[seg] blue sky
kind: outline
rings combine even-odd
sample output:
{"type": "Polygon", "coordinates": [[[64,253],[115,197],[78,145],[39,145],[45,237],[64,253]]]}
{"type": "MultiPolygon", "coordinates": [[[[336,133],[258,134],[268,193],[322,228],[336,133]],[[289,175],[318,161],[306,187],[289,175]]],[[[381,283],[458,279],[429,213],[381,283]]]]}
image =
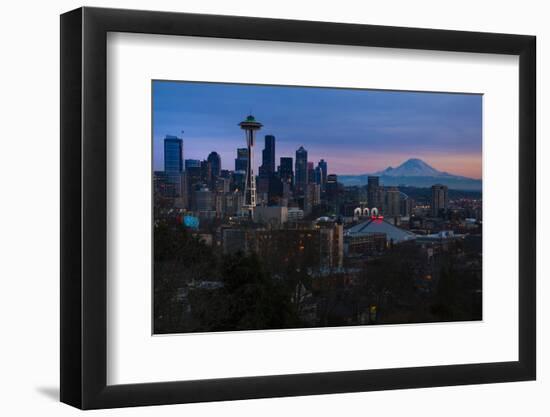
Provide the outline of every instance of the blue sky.
{"type": "Polygon", "coordinates": [[[237,125],[251,112],[264,126],[259,133],[256,149],[256,161],[260,160],[264,134],[273,134],[276,138],[276,162],[282,156],[294,156],[296,149],[303,145],[308,151],[308,160],[316,162],[322,158],[328,162],[329,172],[339,174],[361,174],[399,165],[409,158],[420,158],[440,170],[476,178],[481,178],[482,122],[482,96],[478,95],[300,87],[160,81],[153,81],[153,115],[154,169],[163,169],[163,137],[168,134],[184,138],[184,159],[205,159],[213,149],[221,155],[223,169],[233,169],[237,147],[244,147],[244,134],[237,125]]]}

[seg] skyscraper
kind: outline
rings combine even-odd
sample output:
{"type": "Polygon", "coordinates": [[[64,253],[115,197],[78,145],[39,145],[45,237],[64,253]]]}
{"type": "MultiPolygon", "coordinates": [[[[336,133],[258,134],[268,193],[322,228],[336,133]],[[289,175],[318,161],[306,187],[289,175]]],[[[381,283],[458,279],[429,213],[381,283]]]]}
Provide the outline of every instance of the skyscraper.
{"type": "Polygon", "coordinates": [[[319,166],[316,166],[314,172],[314,182],[319,185],[321,185],[321,179],[322,175],[321,170],[319,166]]]}
{"type": "Polygon", "coordinates": [[[185,195],[187,202],[188,207],[192,207],[194,203],[194,190],[202,184],[202,171],[200,161],[199,162],[198,166],[187,166],[185,173],[185,195]]]}
{"type": "Polygon", "coordinates": [[[413,214],[413,210],[415,206],[415,202],[412,198],[408,197],[405,198],[401,200],[401,215],[407,217],[411,216],[413,214]]]}
{"type": "Polygon", "coordinates": [[[210,184],[212,180],[212,168],[210,163],[208,160],[205,160],[201,161],[201,168],[200,166],[201,172],[201,181],[207,184],[210,184]]]}
{"type": "Polygon", "coordinates": [[[380,189],[379,180],[379,176],[368,176],[367,192],[367,196],[368,204],[370,208],[375,208],[382,209],[382,201],[380,201],[380,196],[379,187],[380,189]]]}
{"type": "Polygon", "coordinates": [[[181,175],[177,173],[173,173],[171,174],[164,171],[155,171],[153,175],[153,179],[154,193],[155,197],[170,198],[178,198],[181,194],[181,175]]]}
{"type": "Polygon", "coordinates": [[[182,196],[183,155],[183,139],[170,135],[166,135],[164,141],[164,173],[163,178],[166,185],[166,190],[172,190],[165,194],[177,199],[182,196]]]}
{"type": "Polygon", "coordinates": [[[339,191],[338,178],[336,174],[330,174],[327,176],[326,189],[326,197],[331,206],[336,207],[339,201],[339,191]]]}
{"type": "Polygon", "coordinates": [[[203,187],[194,191],[194,199],[193,197],[194,210],[201,212],[204,211],[212,211],[214,208],[214,193],[206,187],[203,187]]]}
{"type": "Polygon", "coordinates": [[[296,152],[295,180],[296,192],[299,194],[303,194],[306,188],[308,181],[308,165],[307,161],[308,155],[306,150],[301,146],[296,152]]]}
{"type": "Polygon", "coordinates": [[[315,183],[315,171],[314,164],[313,162],[309,162],[307,163],[308,179],[308,183],[315,183]]]}
{"type": "Polygon", "coordinates": [[[384,215],[390,217],[395,217],[400,216],[401,212],[401,193],[397,187],[387,187],[385,195],[386,199],[386,203],[384,209],[384,215]]]}
{"type": "Polygon", "coordinates": [[[311,212],[314,207],[320,204],[321,198],[320,189],[320,185],[315,183],[309,183],[306,188],[306,192],[304,198],[304,212],[308,214],[311,212]]]}
{"type": "Polygon", "coordinates": [[[235,160],[235,171],[241,171],[246,172],[248,164],[248,149],[246,148],[238,148],[237,151],[237,157],[235,160]]]}
{"type": "Polygon", "coordinates": [[[211,168],[211,175],[213,179],[214,180],[220,176],[221,170],[221,160],[220,155],[216,152],[214,151],[209,154],[207,159],[210,164],[211,168]]]}
{"type": "Polygon", "coordinates": [[[201,166],[201,162],[200,160],[192,159],[186,159],[185,162],[185,170],[187,170],[190,168],[194,168],[199,167],[201,166]]]}
{"type": "Polygon", "coordinates": [[[289,157],[281,157],[280,159],[279,172],[279,176],[282,182],[288,184],[293,185],[294,181],[293,162],[293,158],[289,157]]]}
{"type": "Polygon", "coordinates": [[[264,176],[269,177],[275,172],[275,136],[271,135],[265,135],[265,145],[264,149],[262,153],[262,165],[260,169],[260,174],[264,176]]]}
{"type": "Polygon", "coordinates": [[[170,135],[166,135],[164,141],[164,171],[168,173],[181,173],[183,170],[183,140],[175,136],[170,135]]]}
{"type": "Polygon", "coordinates": [[[448,209],[448,187],[440,184],[436,184],[431,187],[432,194],[431,205],[432,216],[437,217],[440,215],[442,210],[444,211],[448,209]]]}
{"type": "Polygon", "coordinates": [[[260,130],[263,125],[255,120],[254,116],[250,115],[245,120],[239,123],[240,128],[245,131],[245,136],[248,152],[248,163],[246,173],[244,200],[243,209],[250,218],[253,218],[253,214],[256,203],[256,189],[254,169],[254,151],[256,131],[260,130]]]}
{"type": "Polygon", "coordinates": [[[327,174],[328,170],[327,163],[324,159],[321,159],[318,164],[317,168],[319,169],[320,173],[320,180],[319,184],[321,185],[321,189],[323,190],[325,186],[327,178],[327,174]]]}

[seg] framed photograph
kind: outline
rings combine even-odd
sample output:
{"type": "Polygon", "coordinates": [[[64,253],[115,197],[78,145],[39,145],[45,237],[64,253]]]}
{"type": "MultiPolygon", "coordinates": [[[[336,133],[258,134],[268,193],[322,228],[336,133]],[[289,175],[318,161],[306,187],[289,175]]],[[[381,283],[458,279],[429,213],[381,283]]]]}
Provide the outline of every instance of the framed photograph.
{"type": "Polygon", "coordinates": [[[530,36],[241,17],[93,8],[81,8],[61,15],[61,402],[87,409],[533,380],[536,376],[535,37],[530,36]]]}

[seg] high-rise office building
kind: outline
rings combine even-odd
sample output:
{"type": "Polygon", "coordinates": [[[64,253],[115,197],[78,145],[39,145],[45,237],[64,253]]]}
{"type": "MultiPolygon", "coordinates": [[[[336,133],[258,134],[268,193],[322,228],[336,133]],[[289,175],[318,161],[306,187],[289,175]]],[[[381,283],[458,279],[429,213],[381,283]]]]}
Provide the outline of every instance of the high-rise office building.
{"type": "Polygon", "coordinates": [[[250,115],[244,120],[238,124],[244,132],[248,151],[248,163],[246,172],[246,176],[244,194],[245,197],[243,207],[245,214],[251,218],[253,218],[253,214],[256,204],[256,180],[254,170],[254,150],[256,133],[263,125],[255,120],[254,116],[250,115]]]}
{"type": "Polygon", "coordinates": [[[230,184],[231,182],[229,178],[220,177],[215,180],[215,186],[214,190],[219,193],[226,193],[230,192],[230,184]]]}
{"type": "Polygon", "coordinates": [[[241,171],[246,172],[248,164],[248,149],[246,148],[238,148],[237,151],[237,157],[235,160],[235,171],[241,171]]]}
{"type": "Polygon", "coordinates": [[[185,170],[189,169],[190,168],[196,168],[201,166],[201,162],[200,160],[192,159],[186,159],[185,162],[185,170]]]}
{"type": "Polygon", "coordinates": [[[264,149],[262,153],[262,165],[260,168],[260,175],[263,176],[269,177],[273,175],[275,171],[275,136],[271,135],[265,135],[265,145],[264,149]]]}
{"type": "Polygon", "coordinates": [[[308,177],[308,183],[316,183],[315,176],[315,169],[314,164],[313,162],[309,162],[307,163],[308,177]]]}
{"type": "Polygon", "coordinates": [[[205,187],[194,191],[194,197],[193,201],[194,205],[194,209],[197,211],[210,211],[214,209],[214,193],[205,187]]]}
{"type": "Polygon", "coordinates": [[[232,216],[238,215],[242,210],[243,197],[241,193],[235,192],[231,193],[224,193],[224,205],[226,214],[232,216]]]}
{"type": "Polygon", "coordinates": [[[448,208],[448,187],[440,184],[436,184],[431,187],[432,194],[431,205],[432,217],[438,217],[442,211],[446,211],[448,208]]]}
{"type": "Polygon", "coordinates": [[[211,175],[213,180],[214,180],[220,176],[221,170],[221,158],[219,154],[217,152],[213,151],[208,155],[207,160],[210,165],[211,175]]]}
{"type": "Polygon", "coordinates": [[[384,214],[384,213],[386,206],[386,191],[385,187],[381,186],[380,186],[376,188],[375,197],[375,202],[379,203],[375,206],[379,209],[380,214],[384,214]]]}
{"type": "Polygon", "coordinates": [[[202,177],[202,172],[200,160],[198,166],[187,166],[185,173],[185,195],[188,207],[192,207],[194,204],[194,191],[203,184],[202,177]]]}
{"type": "Polygon", "coordinates": [[[283,196],[284,187],[283,189],[283,183],[279,177],[280,176],[273,174],[269,179],[269,205],[278,205],[281,203],[281,199],[283,196]]]}
{"type": "Polygon", "coordinates": [[[322,174],[320,169],[319,166],[316,166],[314,172],[314,182],[319,185],[321,185],[321,178],[322,174]]]}
{"type": "Polygon", "coordinates": [[[209,161],[208,160],[205,160],[201,161],[201,177],[202,181],[208,184],[210,184],[212,180],[212,167],[209,161]]]}
{"type": "Polygon", "coordinates": [[[182,197],[183,151],[183,139],[170,135],[166,135],[164,141],[164,172],[162,181],[165,189],[164,195],[173,198],[178,198],[182,197]]]}
{"type": "Polygon", "coordinates": [[[379,176],[368,176],[367,192],[367,196],[368,204],[370,208],[375,208],[381,209],[383,204],[383,200],[380,200],[380,193],[379,176]]]}
{"type": "Polygon", "coordinates": [[[164,171],[168,173],[181,173],[183,170],[183,140],[175,136],[170,135],[166,135],[164,141],[164,171]]]}
{"type": "Polygon", "coordinates": [[[323,190],[325,186],[327,178],[327,174],[328,170],[327,163],[323,158],[319,162],[317,167],[319,171],[319,182],[317,182],[321,185],[321,189],[323,190]]]}
{"type": "Polygon", "coordinates": [[[289,157],[281,157],[280,159],[279,172],[279,176],[281,180],[284,184],[288,184],[292,186],[294,182],[293,162],[293,158],[289,157]]]}
{"type": "Polygon", "coordinates": [[[384,209],[384,215],[388,217],[397,217],[401,215],[401,193],[397,187],[388,187],[385,193],[385,197],[386,203],[384,209]]]}
{"type": "Polygon", "coordinates": [[[232,177],[232,183],[233,187],[230,189],[233,191],[237,191],[241,193],[243,193],[245,186],[246,171],[238,170],[240,171],[234,171],[232,177]]]}
{"type": "Polygon", "coordinates": [[[328,201],[333,203],[337,202],[338,198],[338,184],[337,175],[335,174],[329,174],[327,177],[326,188],[325,186],[327,199],[328,201]]]}
{"type": "Polygon", "coordinates": [[[316,206],[320,204],[321,200],[320,185],[315,183],[309,183],[306,188],[306,192],[304,200],[304,210],[306,213],[310,213],[312,209],[316,206]]]}
{"type": "Polygon", "coordinates": [[[407,197],[401,201],[401,215],[407,217],[411,216],[413,214],[413,210],[415,206],[415,202],[413,198],[407,197]]]}
{"type": "Polygon", "coordinates": [[[153,177],[154,193],[155,197],[172,198],[177,198],[182,196],[182,173],[161,171],[155,171],[153,177]]]}
{"type": "Polygon", "coordinates": [[[308,160],[307,162],[308,155],[307,150],[304,149],[302,145],[296,152],[295,180],[295,184],[296,192],[303,195],[305,191],[308,180],[308,160]]]}

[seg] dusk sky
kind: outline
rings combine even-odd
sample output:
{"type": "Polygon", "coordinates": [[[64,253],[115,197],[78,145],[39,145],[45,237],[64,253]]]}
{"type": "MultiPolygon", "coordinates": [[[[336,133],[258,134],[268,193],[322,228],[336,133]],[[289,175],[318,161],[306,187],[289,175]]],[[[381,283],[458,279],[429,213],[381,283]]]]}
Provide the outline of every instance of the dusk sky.
{"type": "Polygon", "coordinates": [[[237,124],[251,114],[264,125],[257,137],[255,152],[256,166],[261,160],[261,152],[264,147],[264,135],[273,134],[276,138],[276,165],[282,155],[294,158],[296,149],[303,145],[308,152],[308,159],[316,164],[321,159],[327,160],[329,173],[344,174],[363,174],[397,166],[409,158],[420,158],[438,170],[474,178],[482,178],[482,95],[426,93],[347,89],[267,86],[254,85],[153,81],[153,136],[154,170],[163,170],[163,138],[168,134],[184,138],[184,159],[206,159],[211,150],[218,152],[222,160],[222,169],[234,169],[237,147],[245,147],[244,133],[237,124]]]}

